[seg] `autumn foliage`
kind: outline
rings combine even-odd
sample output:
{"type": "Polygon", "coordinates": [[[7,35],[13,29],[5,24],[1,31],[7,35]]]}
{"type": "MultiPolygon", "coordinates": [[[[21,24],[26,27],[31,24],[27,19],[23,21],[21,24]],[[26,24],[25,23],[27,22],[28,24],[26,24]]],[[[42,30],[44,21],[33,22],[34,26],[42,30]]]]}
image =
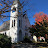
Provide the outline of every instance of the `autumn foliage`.
{"type": "Polygon", "coordinates": [[[40,13],[37,13],[32,17],[35,18],[35,22],[36,20],[35,25],[31,25],[30,29],[30,33],[32,33],[32,35],[35,33],[37,37],[40,36],[44,36],[44,38],[46,33],[48,36],[48,15],[42,12],[38,12],[40,13]]]}
{"type": "Polygon", "coordinates": [[[42,12],[38,12],[40,13],[36,13],[33,17],[37,19],[35,19],[36,23],[40,25],[40,21],[43,25],[43,21],[44,21],[48,22],[48,15],[42,12]]]}

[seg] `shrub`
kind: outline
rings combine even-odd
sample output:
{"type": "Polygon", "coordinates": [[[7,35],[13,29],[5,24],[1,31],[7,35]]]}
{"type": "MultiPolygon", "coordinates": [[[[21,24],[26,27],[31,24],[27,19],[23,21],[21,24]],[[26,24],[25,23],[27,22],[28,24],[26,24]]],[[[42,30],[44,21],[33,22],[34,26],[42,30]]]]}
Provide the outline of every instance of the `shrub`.
{"type": "Polygon", "coordinates": [[[6,36],[7,35],[0,34],[0,48],[11,48],[11,38],[6,36]]]}
{"type": "Polygon", "coordinates": [[[27,36],[24,37],[24,42],[27,43],[31,43],[31,41],[29,37],[27,36]]]}

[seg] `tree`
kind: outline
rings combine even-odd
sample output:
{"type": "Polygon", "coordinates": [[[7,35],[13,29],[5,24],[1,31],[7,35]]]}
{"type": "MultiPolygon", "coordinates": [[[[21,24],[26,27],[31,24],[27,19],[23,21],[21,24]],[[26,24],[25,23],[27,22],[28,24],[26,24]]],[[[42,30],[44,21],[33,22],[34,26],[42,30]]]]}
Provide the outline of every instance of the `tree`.
{"type": "MultiPolygon", "coordinates": [[[[8,13],[11,11],[11,7],[15,0],[0,0],[0,8],[1,6],[0,11],[0,20],[4,22],[6,22],[3,20],[8,18],[9,17],[13,17],[5,14],[8,13]]],[[[20,0],[18,1],[22,1],[20,7],[21,5],[24,6],[22,7],[27,6],[28,2],[28,0],[20,0]]],[[[30,9],[27,9],[23,11],[23,15],[25,13],[30,9]]]]}
{"type": "Polygon", "coordinates": [[[32,37],[37,31],[35,27],[35,25],[30,25],[32,26],[28,28],[30,29],[29,32],[31,33],[32,37]]]}
{"type": "Polygon", "coordinates": [[[41,25],[45,23],[44,22],[48,23],[48,15],[42,12],[38,12],[40,13],[37,13],[32,17],[37,18],[35,20],[37,24],[41,25]]]}
{"type": "Polygon", "coordinates": [[[42,12],[38,12],[40,13],[37,13],[33,16],[37,19],[35,19],[36,23],[36,28],[38,28],[37,30],[41,32],[39,33],[43,35],[43,36],[48,33],[48,15],[42,12]],[[40,27],[38,27],[38,26],[39,26],[40,27]]]}
{"type": "Polygon", "coordinates": [[[7,35],[0,34],[0,48],[11,48],[11,38],[6,36],[7,35]]]}
{"type": "Polygon", "coordinates": [[[45,36],[45,34],[48,34],[48,15],[46,15],[45,13],[41,12],[35,14],[33,17],[35,18],[35,21],[36,21],[34,26],[35,28],[32,27],[32,28],[31,28],[32,30],[30,30],[30,32],[33,32],[33,33],[36,32],[36,36],[38,37],[38,36],[45,36]],[[33,31],[34,31],[34,32],[33,31]]]}

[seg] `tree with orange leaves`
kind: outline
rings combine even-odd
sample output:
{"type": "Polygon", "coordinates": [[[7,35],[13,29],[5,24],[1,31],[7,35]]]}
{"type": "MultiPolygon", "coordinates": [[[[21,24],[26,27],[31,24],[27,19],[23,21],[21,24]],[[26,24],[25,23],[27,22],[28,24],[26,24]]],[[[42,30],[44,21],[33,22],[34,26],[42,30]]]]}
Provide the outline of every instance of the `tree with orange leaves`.
{"type": "Polygon", "coordinates": [[[48,34],[48,15],[42,12],[38,12],[40,13],[36,13],[33,17],[35,18],[35,22],[36,21],[34,26],[36,27],[34,28],[35,27],[31,27],[30,32],[32,31],[32,33],[36,32],[36,36],[38,37],[39,36],[45,36],[45,34],[48,34]]]}
{"type": "Polygon", "coordinates": [[[38,31],[38,34],[42,36],[45,36],[43,35],[48,34],[48,15],[42,12],[38,12],[40,13],[36,13],[33,17],[37,19],[34,20],[36,21],[35,26],[38,31]]]}
{"type": "Polygon", "coordinates": [[[40,13],[37,13],[32,17],[37,18],[35,20],[37,24],[42,25],[39,23],[42,23],[43,25],[44,21],[47,23],[48,23],[48,15],[42,12],[38,12],[40,13]]]}

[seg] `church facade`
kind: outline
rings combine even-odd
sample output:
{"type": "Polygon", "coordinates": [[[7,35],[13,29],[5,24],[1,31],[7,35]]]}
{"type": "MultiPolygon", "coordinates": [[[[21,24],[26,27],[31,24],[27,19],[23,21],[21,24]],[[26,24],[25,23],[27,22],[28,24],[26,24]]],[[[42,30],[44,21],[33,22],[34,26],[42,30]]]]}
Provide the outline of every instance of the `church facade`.
{"type": "Polygon", "coordinates": [[[28,27],[29,28],[30,27],[30,23],[26,14],[24,15],[23,16],[23,11],[21,3],[20,4],[19,0],[15,0],[11,8],[10,17],[10,26],[9,30],[1,32],[0,33],[1,34],[5,33],[3,34],[7,33],[5,34],[9,37],[11,37],[11,41],[12,43],[16,43],[20,41],[23,41],[25,35],[31,36],[30,35],[28,27]]]}

